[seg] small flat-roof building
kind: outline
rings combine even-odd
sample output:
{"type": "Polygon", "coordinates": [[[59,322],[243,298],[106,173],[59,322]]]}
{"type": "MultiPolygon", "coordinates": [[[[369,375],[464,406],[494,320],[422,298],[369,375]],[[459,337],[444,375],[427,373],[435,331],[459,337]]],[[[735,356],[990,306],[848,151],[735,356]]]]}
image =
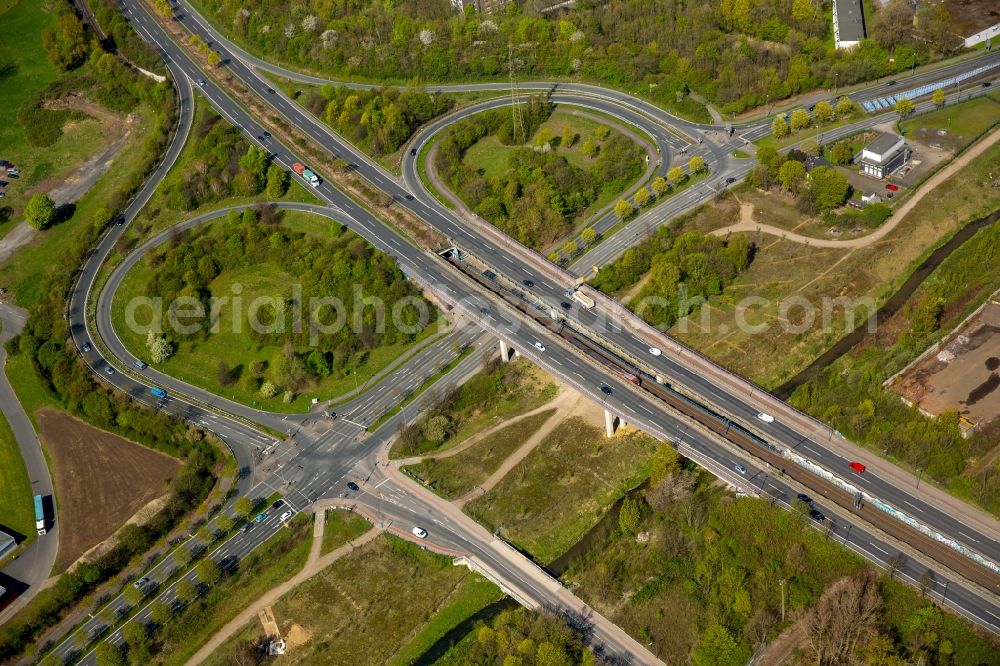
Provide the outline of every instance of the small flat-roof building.
{"type": "Polygon", "coordinates": [[[5,532],[0,531],[0,559],[5,557],[14,550],[17,546],[15,538],[5,532]]]}
{"type": "Polygon", "coordinates": [[[906,164],[910,157],[911,153],[902,136],[886,133],[881,133],[862,150],[859,165],[862,173],[877,178],[884,178],[890,175],[906,164]]]}
{"type": "Polygon", "coordinates": [[[862,0],[834,0],[833,7],[833,24],[836,49],[849,48],[855,46],[866,37],[866,28],[862,0]]]}

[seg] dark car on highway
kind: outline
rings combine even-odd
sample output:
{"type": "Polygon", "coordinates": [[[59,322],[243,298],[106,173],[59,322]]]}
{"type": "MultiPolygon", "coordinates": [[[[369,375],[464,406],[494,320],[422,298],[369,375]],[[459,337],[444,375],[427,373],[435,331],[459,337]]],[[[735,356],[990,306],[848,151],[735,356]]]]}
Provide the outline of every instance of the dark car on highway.
{"type": "Polygon", "coordinates": [[[799,493],[797,496],[797,499],[807,504],[811,504],[813,500],[812,499],[812,498],[807,495],[803,493],[799,493]]]}
{"type": "Polygon", "coordinates": [[[825,515],[817,509],[811,509],[809,513],[810,518],[818,522],[822,522],[826,519],[825,515]]]}
{"type": "Polygon", "coordinates": [[[608,386],[605,385],[601,386],[601,390],[604,394],[609,395],[613,394],[612,393],[612,389],[608,386]]]}

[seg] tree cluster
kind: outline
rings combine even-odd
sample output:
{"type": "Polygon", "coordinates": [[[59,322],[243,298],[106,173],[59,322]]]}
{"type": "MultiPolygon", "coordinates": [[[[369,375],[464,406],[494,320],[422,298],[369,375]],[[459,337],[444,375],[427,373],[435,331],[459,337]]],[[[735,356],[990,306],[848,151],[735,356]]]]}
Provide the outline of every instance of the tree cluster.
{"type": "Polygon", "coordinates": [[[765,147],[758,150],[757,157],[758,163],[751,172],[748,181],[751,185],[763,189],[779,186],[796,197],[796,204],[801,213],[814,214],[840,207],[846,202],[852,191],[850,184],[846,177],[836,169],[825,166],[817,166],[807,173],[804,162],[806,155],[798,151],[793,151],[788,155],[779,154],[773,148],[765,147]]]}
{"type": "Polygon", "coordinates": [[[83,24],[69,5],[60,3],[60,9],[56,28],[49,27],[42,31],[42,44],[50,62],[60,70],[67,71],[77,68],[85,62],[89,50],[88,35],[83,24]]]}
{"type": "Polygon", "coordinates": [[[367,0],[334,3],[306,0],[291,7],[275,0],[256,3],[252,9],[235,0],[209,0],[202,5],[217,25],[232,26],[233,37],[259,52],[275,55],[291,64],[341,77],[386,80],[458,81],[507,78],[509,64],[508,45],[514,45],[515,70],[524,78],[575,76],[632,90],[639,88],[659,102],[683,113],[705,113],[686,93],[693,88],[729,113],[820,87],[843,86],[909,69],[958,48],[946,7],[921,7],[916,23],[907,0],[895,0],[870,17],[870,37],[854,50],[832,49],[829,16],[811,0],[716,0],[684,4],[673,0],[622,0],[611,4],[589,0],[575,4],[572,12],[538,13],[511,2],[505,12],[488,15],[454,12],[448,0],[396,3],[367,0]]]}
{"type": "MultiPolygon", "coordinates": [[[[464,168],[463,157],[466,150],[486,136],[494,133],[503,143],[514,140],[509,134],[510,113],[487,112],[467,121],[452,131],[439,145],[436,163],[438,171],[473,210],[524,244],[538,248],[546,247],[570,231],[581,214],[603,193],[619,191],[640,174],[642,169],[641,148],[619,133],[611,134],[595,148],[596,157],[589,171],[574,166],[552,146],[556,137],[544,136],[547,128],[539,129],[535,148],[519,147],[509,152],[507,172],[497,177],[486,177],[483,173],[464,168]]],[[[529,130],[544,120],[544,114],[529,111],[525,123],[529,130]]],[[[548,107],[539,101],[535,108],[544,110],[548,107]]]]}
{"type": "Polygon", "coordinates": [[[454,103],[453,99],[437,93],[431,94],[419,88],[398,88],[390,87],[362,90],[324,85],[318,92],[312,91],[304,95],[299,95],[299,101],[321,118],[330,127],[349,140],[377,157],[395,152],[407,141],[420,126],[451,109],[454,103]]]}
{"type": "Polygon", "coordinates": [[[648,273],[648,279],[639,292],[630,302],[630,306],[648,322],[659,327],[667,328],[696,308],[702,299],[721,293],[723,288],[749,266],[752,256],[752,245],[745,235],[736,235],[726,240],[692,231],[678,235],[675,230],[677,225],[661,226],[653,236],[628,250],[618,259],[601,269],[591,282],[597,289],[612,294],[633,285],[648,273]]]}
{"type": "MultiPolygon", "coordinates": [[[[275,349],[272,360],[239,368],[219,367],[220,384],[225,385],[240,379],[249,390],[259,392],[265,398],[272,398],[282,390],[293,392],[328,376],[343,377],[363,366],[369,352],[380,346],[412,341],[418,334],[400,331],[391,323],[391,307],[403,298],[420,298],[419,293],[390,257],[376,250],[344,226],[333,224],[329,240],[294,232],[267,221],[275,214],[269,208],[232,211],[220,224],[207,231],[188,232],[145,256],[148,265],[157,270],[144,287],[150,297],[162,297],[167,304],[180,296],[194,297],[203,303],[205,313],[211,311],[211,298],[230,294],[212,294],[212,282],[223,273],[252,265],[287,274],[302,290],[297,296],[291,291],[276,295],[289,307],[277,309],[268,304],[255,314],[258,322],[274,324],[282,317],[285,324],[273,333],[259,333],[245,320],[240,326],[255,344],[275,349]],[[318,345],[310,345],[311,328],[308,324],[311,314],[324,323],[336,319],[329,306],[316,313],[307,312],[311,298],[334,297],[344,304],[345,324],[334,334],[317,335],[318,345]],[[376,308],[362,303],[365,298],[379,299],[386,304],[385,319],[378,318],[376,308]],[[295,326],[292,298],[302,303],[303,324],[295,326]]],[[[207,325],[188,335],[177,332],[169,324],[170,312],[164,312],[164,321],[155,323],[174,343],[193,342],[211,336],[207,325]]],[[[405,325],[419,327],[419,313],[410,306],[400,311],[405,325]]],[[[424,301],[428,314],[434,309],[424,301]]]]}
{"type": "Polygon", "coordinates": [[[819,126],[825,125],[835,120],[849,117],[857,113],[857,106],[849,97],[844,96],[837,100],[835,108],[829,101],[823,100],[815,104],[812,110],[812,115],[805,109],[797,109],[792,112],[775,116],[771,124],[771,132],[774,137],[780,139],[788,136],[793,133],[809,127],[815,123],[819,126]]]}
{"type": "Polygon", "coordinates": [[[502,611],[489,624],[481,623],[474,629],[475,643],[469,644],[463,656],[467,663],[486,664],[516,664],[526,666],[567,666],[571,664],[592,665],[597,663],[592,651],[584,645],[579,633],[569,626],[563,618],[545,613],[533,613],[523,608],[502,611]]]}
{"type": "MultiPolygon", "coordinates": [[[[277,197],[283,195],[290,181],[287,173],[283,176],[275,171],[266,151],[248,143],[239,130],[214,113],[197,115],[192,132],[192,168],[172,175],[163,183],[163,196],[169,207],[183,211],[191,211],[205,204],[234,196],[254,196],[267,190],[268,196],[277,197]]],[[[277,166],[278,171],[285,172],[277,166]]]]}

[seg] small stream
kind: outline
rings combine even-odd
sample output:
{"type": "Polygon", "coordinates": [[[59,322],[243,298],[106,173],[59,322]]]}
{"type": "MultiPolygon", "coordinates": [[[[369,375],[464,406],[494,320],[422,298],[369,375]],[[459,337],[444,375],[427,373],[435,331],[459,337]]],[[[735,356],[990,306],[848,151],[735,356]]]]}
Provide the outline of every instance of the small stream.
{"type": "Polygon", "coordinates": [[[619,514],[624,500],[644,491],[648,484],[648,478],[637,486],[629,490],[610,507],[600,521],[585,534],[562,555],[543,567],[547,572],[557,578],[561,577],[568,569],[573,561],[589,552],[592,548],[604,542],[618,527],[619,514]]]}
{"type": "MultiPolygon", "coordinates": [[[[873,315],[876,322],[882,322],[893,316],[907,301],[928,276],[946,259],[979,231],[1000,219],[1000,209],[991,214],[968,223],[944,244],[933,251],[916,269],[903,284],[873,315]]],[[[786,401],[797,388],[813,378],[851,349],[865,337],[869,323],[867,319],[846,335],[796,375],[773,391],[773,394],[786,401]]]]}

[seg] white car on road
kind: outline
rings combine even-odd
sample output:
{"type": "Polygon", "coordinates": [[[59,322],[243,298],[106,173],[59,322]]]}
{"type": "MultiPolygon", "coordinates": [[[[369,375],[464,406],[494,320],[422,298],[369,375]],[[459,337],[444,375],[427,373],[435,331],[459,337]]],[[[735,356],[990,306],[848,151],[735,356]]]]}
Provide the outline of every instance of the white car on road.
{"type": "Polygon", "coordinates": [[[428,535],[427,531],[422,528],[418,526],[412,527],[412,533],[417,537],[421,539],[425,539],[428,535]]]}
{"type": "Polygon", "coordinates": [[[544,352],[545,351],[545,347],[541,342],[537,341],[534,344],[535,348],[539,350],[540,352],[544,352]]]}
{"type": "Polygon", "coordinates": [[[649,349],[649,353],[654,356],[659,356],[663,353],[662,352],[659,348],[655,347],[650,347],[649,349]]]}
{"type": "Polygon", "coordinates": [[[287,520],[293,515],[293,511],[289,510],[284,512],[279,516],[279,521],[283,522],[287,520]]]}

